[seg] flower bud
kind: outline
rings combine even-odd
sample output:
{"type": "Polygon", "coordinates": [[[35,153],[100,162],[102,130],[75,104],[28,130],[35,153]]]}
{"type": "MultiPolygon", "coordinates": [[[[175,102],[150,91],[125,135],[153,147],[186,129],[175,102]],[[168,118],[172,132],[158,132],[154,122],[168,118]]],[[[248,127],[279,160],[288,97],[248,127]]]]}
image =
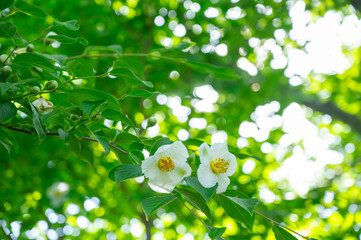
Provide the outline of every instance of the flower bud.
{"type": "Polygon", "coordinates": [[[70,120],[72,121],[76,121],[80,119],[80,117],[79,116],[75,114],[71,114],[70,116],[70,120]]]}
{"type": "Polygon", "coordinates": [[[11,80],[13,83],[18,82],[19,78],[17,74],[13,74],[13,77],[12,75],[11,80]]]}
{"type": "Polygon", "coordinates": [[[2,76],[4,76],[6,78],[10,76],[12,72],[12,71],[11,67],[7,66],[3,66],[0,70],[2,76]]]}
{"type": "Polygon", "coordinates": [[[39,98],[33,102],[32,103],[37,109],[39,113],[41,113],[45,114],[49,113],[53,111],[53,103],[44,99],[45,98],[41,97],[39,98]]]}
{"type": "Polygon", "coordinates": [[[34,93],[39,93],[40,92],[40,88],[38,86],[34,86],[31,88],[31,92],[34,93]]]}
{"type": "Polygon", "coordinates": [[[56,90],[54,89],[58,88],[58,84],[57,81],[53,80],[49,81],[46,83],[46,84],[44,89],[49,90],[56,90]]]}
{"type": "Polygon", "coordinates": [[[29,54],[29,52],[33,52],[34,50],[34,45],[33,44],[29,44],[26,48],[26,50],[29,54]]]}
{"type": "Polygon", "coordinates": [[[10,63],[10,57],[9,59],[7,54],[2,54],[0,57],[0,64],[4,64],[5,63],[7,65],[11,64],[10,63]]]}
{"type": "Polygon", "coordinates": [[[157,122],[156,118],[152,117],[150,119],[149,117],[147,124],[147,128],[153,127],[153,126],[157,124],[157,122]]]}

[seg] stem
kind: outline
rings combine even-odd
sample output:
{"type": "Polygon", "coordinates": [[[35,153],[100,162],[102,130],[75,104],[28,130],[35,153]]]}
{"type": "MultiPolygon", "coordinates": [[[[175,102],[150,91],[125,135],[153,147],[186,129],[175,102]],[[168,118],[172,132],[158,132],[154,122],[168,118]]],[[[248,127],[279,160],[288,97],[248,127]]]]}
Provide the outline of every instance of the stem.
{"type": "MultiPolygon", "coordinates": [[[[7,126],[1,123],[0,122],[0,126],[4,127],[10,130],[27,134],[31,135],[33,134],[29,131],[21,129],[10,127],[12,126],[7,126]]],[[[128,154],[128,152],[118,147],[111,143],[108,143],[109,146],[125,154],[128,154]]],[[[83,141],[84,140],[95,142],[99,142],[95,139],[94,139],[87,137],[82,137],[83,141]]],[[[47,136],[59,136],[59,134],[57,133],[46,133],[47,136]]]]}
{"type": "Polygon", "coordinates": [[[205,223],[203,220],[192,211],[188,208],[188,207],[177,195],[172,192],[170,193],[179,200],[191,214],[195,216],[206,228],[210,227],[206,224],[205,223]]]}
{"type": "Polygon", "coordinates": [[[284,225],[281,224],[276,221],[265,216],[257,211],[254,210],[253,212],[262,217],[270,222],[278,225],[296,234],[304,239],[309,239],[309,237],[304,236],[293,230],[284,225]]]}
{"type": "Polygon", "coordinates": [[[0,227],[2,235],[3,235],[6,239],[11,240],[13,239],[8,235],[6,234],[3,228],[4,227],[0,227]]]}

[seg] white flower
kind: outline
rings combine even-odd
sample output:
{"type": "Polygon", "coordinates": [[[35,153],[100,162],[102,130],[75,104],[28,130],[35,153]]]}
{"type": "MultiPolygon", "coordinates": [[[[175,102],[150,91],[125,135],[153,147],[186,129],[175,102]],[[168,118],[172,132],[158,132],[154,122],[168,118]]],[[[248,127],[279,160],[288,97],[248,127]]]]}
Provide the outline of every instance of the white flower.
{"type": "Polygon", "coordinates": [[[31,103],[37,108],[37,109],[39,113],[43,113],[45,114],[49,113],[53,111],[53,103],[44,99],[45,98],[41,97],[36,100],[31,103]]]}
{"type": "Polygon", "coordinates": [[[67,183],[61,182],[57,182],[53,184],[47,189],[47,196],[50,201],[51,205],[54,207],[59,207],[63,205],[66,201],[66,196],[68,195],[69,191],[69,186],[67,183]]]}
{"type": "Polygon", "coordinates": [[[178,141],[171,144],[160,146],[153,156],[151,156],[143,161],[141,167],[145,177],[149,178],[148,185],[154,190],[160,192],[171,192],[175,187],[178,184],[182,181],[183,177],[190,176],[191,172],[191,168],[186,161],[189,155],[187,150],[183,143],[178,141]]]}
{"type": "Polygon", "coordinates": [[[228,148],[226,143],[219,143],[213,144],[210,148],[207,143],[203,143],[199,148],[200,161],[201,163],[197,171],[198,180],[203,187],[208,188],[215,186],[218,181],[218,186],[216,192],[217,194],[225,192],[230,182],[228,176],[233,175],[237,167],[237,162],[236,157],[232,154],[228,152],[228,148]]]}

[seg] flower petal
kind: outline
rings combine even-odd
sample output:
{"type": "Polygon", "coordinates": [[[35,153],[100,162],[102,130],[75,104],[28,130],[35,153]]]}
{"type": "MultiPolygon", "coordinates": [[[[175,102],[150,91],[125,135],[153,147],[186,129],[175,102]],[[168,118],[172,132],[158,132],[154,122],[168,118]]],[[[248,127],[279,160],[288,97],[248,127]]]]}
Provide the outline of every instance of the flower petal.
{"type": "Polygon", "coordinates": [[[218,194],[222,193],[226,191],[229,184],[230,184],[230,180],[226,175],[222,174],[218,174],[217,176],[218,186],[216,192],[218,194]]]}
{"type": "Polygon", "coordinates": [[[226,172],[227,173],[223,173],[227,176],[229,176],[233,175],[237,168],[237,161],[236,157],[232,154],[228,152],[226,153],[224,153],[222,157],[223,158],[229,163],[229,166],[226,172]]]}
{"type": "Polygon", "coordinates": [[[203,187],[208,188],[215,186],[217,179],[216,175],[213,173],[209,165],[208,165],[201,163],[197,171],[197,174],[198,180],[203,187]]]}
{"type": "Polygon", "coordinates": [[[142,167],[142,173],[144,173],[145,177],[150,178],[154,178],[152,177],[157,176],[159,170],[157,164],[158,159],[157,159],[152,156],[152,157],[147,158],[143,161],[142,162],[141,169],[142,167]]]}
{"type": "Polygon", "coordinates": [[[215,158],[220,157],[220,155],[222,155],[226,152],[228,152],[228,148],[227,143],[216,143],[211,146],[211,150],[212,150],[215,158]]]}
{"type": "Polygon", "coordinates": [[[198,150],[199,152],[200,159],[201,163],[208,163],[209,165],[211,154],[212,156],[211,152],[211,148],[208,145],[207,143],[202,143],[198,150]]]}
{"type": "Polygon", "coordinates": [[[172,144],[171,144],[170,148],[166,151],[170,157],[175,161],[173,162],[180,162],[178,161],[185,162],[189,156],[188,151],[184,144],[182,142],[178,141],[177,141],[172,144]]]}

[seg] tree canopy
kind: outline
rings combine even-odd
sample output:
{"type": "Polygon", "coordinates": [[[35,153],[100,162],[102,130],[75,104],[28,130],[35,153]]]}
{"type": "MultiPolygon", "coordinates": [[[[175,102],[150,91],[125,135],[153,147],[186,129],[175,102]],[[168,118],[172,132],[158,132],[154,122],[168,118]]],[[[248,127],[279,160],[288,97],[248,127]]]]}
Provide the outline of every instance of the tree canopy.
{"type": "Polygon", "coordinates": [[[361,24],[358,1],[288,0],[261,1],[257,0],[206,1],[178,0],[110,0],[48,1],[0,0],[0,195],[0,235],[2,239],[246,239],[256,240],[331,239],[357,240],[361,238],[360,187],[361,84],[360,79],[361,24]]]}

